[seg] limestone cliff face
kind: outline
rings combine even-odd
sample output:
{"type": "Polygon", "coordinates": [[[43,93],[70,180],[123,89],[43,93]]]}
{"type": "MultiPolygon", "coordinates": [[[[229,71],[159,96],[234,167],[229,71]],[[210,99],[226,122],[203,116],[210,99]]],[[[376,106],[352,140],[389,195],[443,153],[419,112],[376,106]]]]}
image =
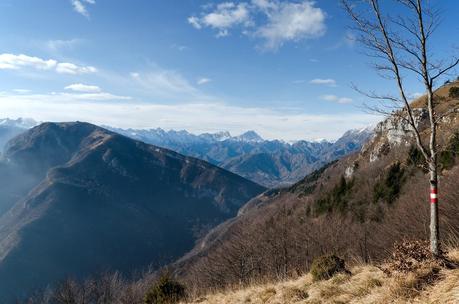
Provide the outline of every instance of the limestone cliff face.
{"type": "MultiPolygon", "coordinates": [[[[395,113],[376,125],[374,132],[374,137],[365,145],[364,145],[361,151],[361,155],[366,156],[370,162],[374,162],[379,159],[384,155],[387,155],[392,149],[402,145],[403,146],[408,146],[412,144],[414,136],[413,131],[407,119],[406,113],[396,112],[395,113]]],[[[413,110],[416,126],[423,128],[427,122],[428,114],[427,110],[424,108],[417,108],[413,110]]]]}

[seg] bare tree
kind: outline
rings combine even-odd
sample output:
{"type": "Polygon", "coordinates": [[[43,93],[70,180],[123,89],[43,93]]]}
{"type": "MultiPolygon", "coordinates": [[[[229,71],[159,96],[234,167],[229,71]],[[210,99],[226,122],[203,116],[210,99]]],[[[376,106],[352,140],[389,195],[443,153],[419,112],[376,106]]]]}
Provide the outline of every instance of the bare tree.
{"type": "Polygon", "coordinates": [[[451,61],[435,58],[432,53],[432,36],[440,21],[440,15],[438,11],[433,10],[428,0],[398,0],[384,1],[384,5],[390,6],[392,14],[386,13],[378,0],[342,0],[345,9],[353,21],[353,29],[357,35],[357,40],[366,48],[366,54],[375,61],[374,67],[381,76],[394,80],[398,90],[398,96],[386,95],[379,95],[375,93],[364,93],[369,97],[380,101],[384,108],[378,107],[372,108],[378,112],[388,114],[387,108],[399,109],[396,114],[408,123],[416,141],[416,145],[425,160],[429,172],[431,213],[430,226],[430,236],[431,250],[434,255],[438,256],[440,252],[439,247],[438,195],[437,126],[440,116],[436,111],[439,101],[434,91],[437,81],[459,64],[459,59],[455,58],[451,61]],[[421,129],[416,113],[410,101],[404,81],[405,77],[412,74],[424,85],[429,127],[425,130],[421,129]],[[393,16],[397,12],[401,15],[393,16]]]}

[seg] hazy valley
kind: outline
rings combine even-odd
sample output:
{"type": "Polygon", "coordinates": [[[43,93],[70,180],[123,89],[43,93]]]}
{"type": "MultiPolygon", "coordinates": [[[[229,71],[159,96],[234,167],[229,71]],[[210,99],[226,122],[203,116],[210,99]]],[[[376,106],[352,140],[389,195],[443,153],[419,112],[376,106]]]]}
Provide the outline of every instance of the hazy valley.
{"type": "Polygon", "coordinates": [[[1,296],[3,300],[41,288],[70,276],[82,278],[102,271],[119,270],[128,275],[134,269],[144,269],[151,264],[155,267],[163,265],[179,257],[191,249],[197,239],[210,228],[237,214],[238,210],[248,199],[261,192],[264,188],[229,172],[199,160],[183,156],[172,151],[144,144],[87,123],[45,123],[23,133],[9,142],[6,147],[0,173],[5,176],[1,198],[0,236],[1,260],[0,264],[1,296]]]}

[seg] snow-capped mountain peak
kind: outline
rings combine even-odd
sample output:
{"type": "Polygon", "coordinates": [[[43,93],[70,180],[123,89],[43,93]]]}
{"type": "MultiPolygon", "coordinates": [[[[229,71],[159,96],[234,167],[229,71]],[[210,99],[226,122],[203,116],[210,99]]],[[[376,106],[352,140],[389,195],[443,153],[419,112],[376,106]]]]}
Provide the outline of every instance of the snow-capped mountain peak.
{"type": "Polygon", "coordinates": [[[235,140],[247,142],[263,142],[264,140],[263,138],[254,131],[252,130],[250,130],[236,137],[234,137],[235,140]]]}
{"type": "Polygon", "coordinates": [[[32,119],[28,118],[16,118],[18,119],[2,118],[4,119],[0,119],[0,126],[7,127],[13,127],[25,129],[29,129],[37,125],[39,123],[32,119]]]}

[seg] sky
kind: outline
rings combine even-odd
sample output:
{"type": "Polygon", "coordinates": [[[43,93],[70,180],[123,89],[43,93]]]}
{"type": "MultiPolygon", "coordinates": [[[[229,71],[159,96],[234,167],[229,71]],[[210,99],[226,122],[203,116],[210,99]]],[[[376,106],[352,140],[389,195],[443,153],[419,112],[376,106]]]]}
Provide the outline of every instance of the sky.
{"type": "MultiPolygon", "coordinates": [[[[352,88],[353,83],[364,89],[385,93],[396,92],[392,82],[380,78],[370,66],[371,60],[364,56],[348,26],[350,21],[337,0],[252,0],[230,1],[168,0],[0,0],[0,117],[26,117],[41,121],[82,121],[124,128],[156,128],[186,130],[194,133],[230,131],[234,136],[251,129],[268,139],[298,140],[335,139],[347,130],[375,124],[381,117],[367,112],[362,106],[368,100],[352,88]]],[[[459,32],[459,0],[430,0],[442,13],[442,23],[435,35],[437,54],[449,56],[459,32]]],[[[413,79],[406,79],[412,97],[422,94],[422,86],[413,79]]],[[[386,9],[392,13],[399,13],[389,5],[386,9]]]]}

